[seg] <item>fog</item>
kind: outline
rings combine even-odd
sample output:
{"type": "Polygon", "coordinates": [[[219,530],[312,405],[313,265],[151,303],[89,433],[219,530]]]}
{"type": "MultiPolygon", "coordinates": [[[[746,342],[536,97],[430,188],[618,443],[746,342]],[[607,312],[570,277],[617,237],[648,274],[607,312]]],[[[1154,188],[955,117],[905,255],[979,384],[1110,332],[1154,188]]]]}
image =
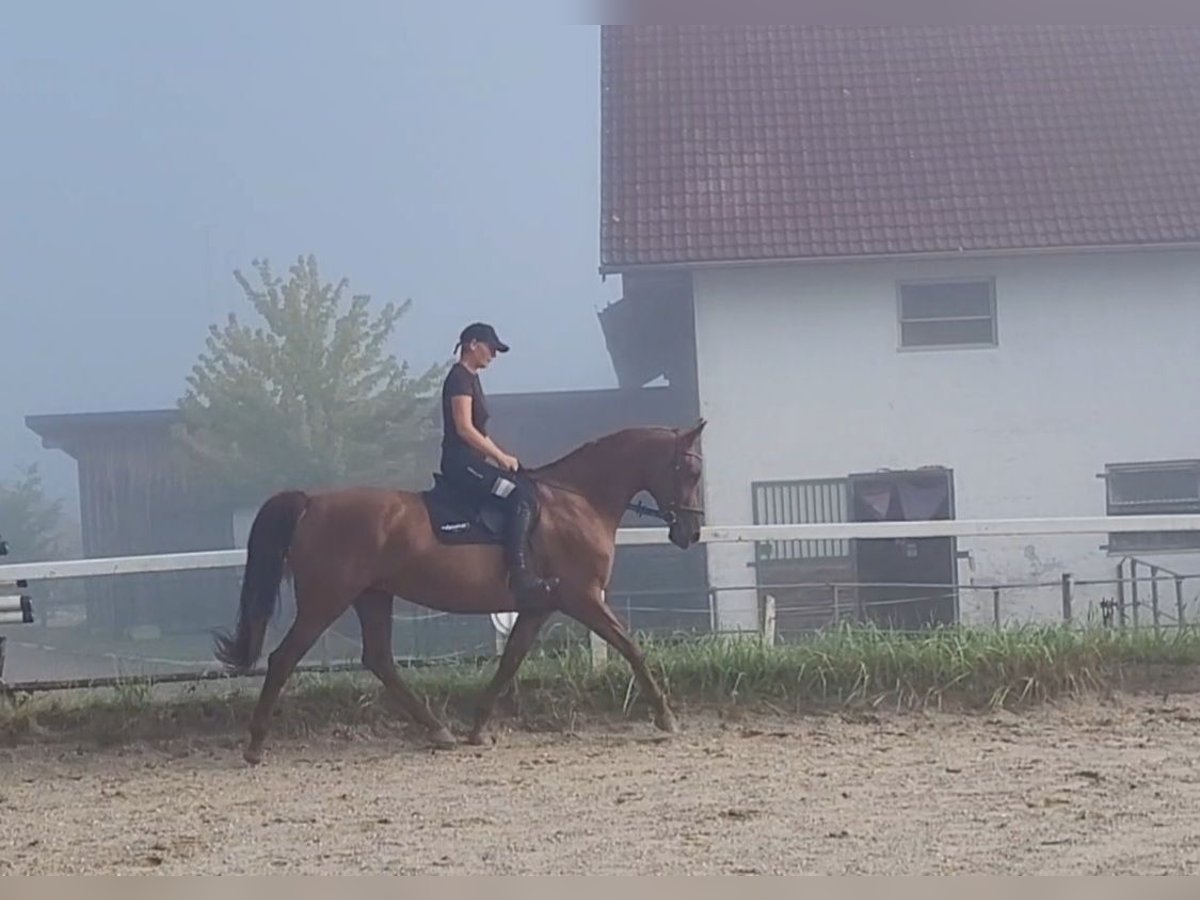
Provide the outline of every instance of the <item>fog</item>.
{"type": "Polygon", "coordinates": [[[4,136],[0,174],[0,387],[0,481],[15,475],[17,465],[39,462],[50,490],[75,515],[77,473],[64,453],[44,450],[22,421],[26,415],[159,408],[174,405],[211,325],[233,310],[253,315],[232,275],[265,257],[281,275],[300,254],[316,254],[326,281],[350,278],[350,293],[369,292],[377,304],[412,297],[413,307],[397,327],[392,350],[417,370],[449,358],[459,328],[477,318],[491,320],[514,351],[486,373],[489,392],[615,386],[595,312],[617,296],[618,283],[598,276],[598,29],[593,25],[487,5],[468,11],[431,4],[259,2],[249,5],[223,1],[188,7],[143,2],[22,4],[8,8],[0,38],[0,115],[4,136]]]}

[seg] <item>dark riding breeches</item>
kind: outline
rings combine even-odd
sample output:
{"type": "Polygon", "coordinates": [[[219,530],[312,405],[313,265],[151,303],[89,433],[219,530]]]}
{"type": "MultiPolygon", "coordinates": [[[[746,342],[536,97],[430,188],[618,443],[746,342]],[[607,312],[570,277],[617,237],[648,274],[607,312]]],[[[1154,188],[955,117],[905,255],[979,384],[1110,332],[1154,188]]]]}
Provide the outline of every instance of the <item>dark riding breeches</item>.
{"type": "Polygon", "coordinates": [[[532,505],[532,489],[527,481],[486,462],[470,459],[447,459],[442,462],[441,469],[443,476],[455,486],[464,490],[479,501],[487,499],[501,503],[509,514],[520,505],[532,505]]]}

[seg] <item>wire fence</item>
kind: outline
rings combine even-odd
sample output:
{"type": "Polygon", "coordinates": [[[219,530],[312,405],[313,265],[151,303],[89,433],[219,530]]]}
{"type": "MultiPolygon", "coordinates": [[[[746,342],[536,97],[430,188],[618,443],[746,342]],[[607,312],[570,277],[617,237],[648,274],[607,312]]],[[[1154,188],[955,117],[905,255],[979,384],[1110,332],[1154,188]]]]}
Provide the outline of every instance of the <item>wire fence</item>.
{"type": "Polygon", "coordinates": [[[1069,575],[1046,581],[958,584],[844,582],[819,584],[798,582],[761,588],[760,615],[765,623],[769,616],[774,618],[774,632],[781,640],[844,623],[871,624],[899,631],[917,631],[938,626],[990,627],[999,629],[1033,623],[1062,622],[1121,628],[1170,628],[1200,625],[1200,574],[1183,575],[1149,565],[1146,573],[1108,579],[1072,579],[1069,575]]]}
{"type": "MultiPolygon", "coordinates": [[[[753,629],[771,643],[797,640],[818,631],[850,623],[871,624],[898,631],[917,631],[935,626],[1001,628],[1031,622],[1063,621],[1107,627],[1168,629],[1200,624],[1200,576],[1127,557],[1116,565],[1113,578],[1074,579],[1070,574],[1051,579],[943,584],[937,583],[803,580],[765,584],[762,578],[738,585],[609,590],[608,602],[630,629],[642,636],[684,639],[746,629],[744,622],[732,627],[728,614],[734,594],[754,604],[753,629]]],[[[7,640],[0,678],[8,689],[35,691],[102,685],[133,679],[155,682],[199,681],[225,677],[212,655],[212,631],[231,626],[241,569],[87,577],[38,584],[38,617],[34,624],[0,628],[7,640]]],[[[490,617],[449,614],[397,600],[394,605],[392,639],[395,658],[405,666],[431,666],[454,662],[487,662],[503,650],[503,638],[490,617]]],[[[351,610],[334,623],[302,661],[302,670],[337,671],[360,669],[361,633],[356,614],[351,610]]],[[[542,647],[587,643],[587,631],[564,616],[555,616],[540,635],[542,647]]],[[[268,628],[265,653],[282,637],[294,614],[294,596],[285,585],[280,608],[268,628]]]]}

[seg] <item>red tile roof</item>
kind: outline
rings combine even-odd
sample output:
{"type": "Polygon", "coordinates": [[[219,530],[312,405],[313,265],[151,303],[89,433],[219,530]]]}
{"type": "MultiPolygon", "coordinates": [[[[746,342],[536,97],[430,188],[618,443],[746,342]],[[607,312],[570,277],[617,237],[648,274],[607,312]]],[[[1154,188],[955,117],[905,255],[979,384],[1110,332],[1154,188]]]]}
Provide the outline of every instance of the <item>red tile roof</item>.
{"type": "Polygon", "coordinates": [[[1189,242],[1200,240],[1200,28],[1006,27],[803,27],[609,26],[602,31],[602,165],[601,258],[604,271],[645,264],[1189,242]]]}

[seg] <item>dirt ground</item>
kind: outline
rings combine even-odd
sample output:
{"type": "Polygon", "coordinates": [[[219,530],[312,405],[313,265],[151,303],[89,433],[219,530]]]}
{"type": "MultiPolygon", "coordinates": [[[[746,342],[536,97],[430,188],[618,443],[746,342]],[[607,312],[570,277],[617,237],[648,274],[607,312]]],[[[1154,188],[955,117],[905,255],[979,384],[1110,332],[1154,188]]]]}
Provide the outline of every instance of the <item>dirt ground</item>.
{"type": "Polygon", "coordinates": [[[1016,715],[897,714],[728,719],[684,717],[684,733],[666,741],[647,724],[596,725],[576,734],[500,733],[496,746],[434,752],[418,738],[343,736],[270,743],[264,765],[249,769],[230,740],[211,739],[111,750],[23,747],[0,752],[0,873],[471,873],[475,874],[838,873],[904,874],[981,873],[1194,874],[1200,870],[1200,695],[1187,695],[1073,704],[1016,715]]]}

